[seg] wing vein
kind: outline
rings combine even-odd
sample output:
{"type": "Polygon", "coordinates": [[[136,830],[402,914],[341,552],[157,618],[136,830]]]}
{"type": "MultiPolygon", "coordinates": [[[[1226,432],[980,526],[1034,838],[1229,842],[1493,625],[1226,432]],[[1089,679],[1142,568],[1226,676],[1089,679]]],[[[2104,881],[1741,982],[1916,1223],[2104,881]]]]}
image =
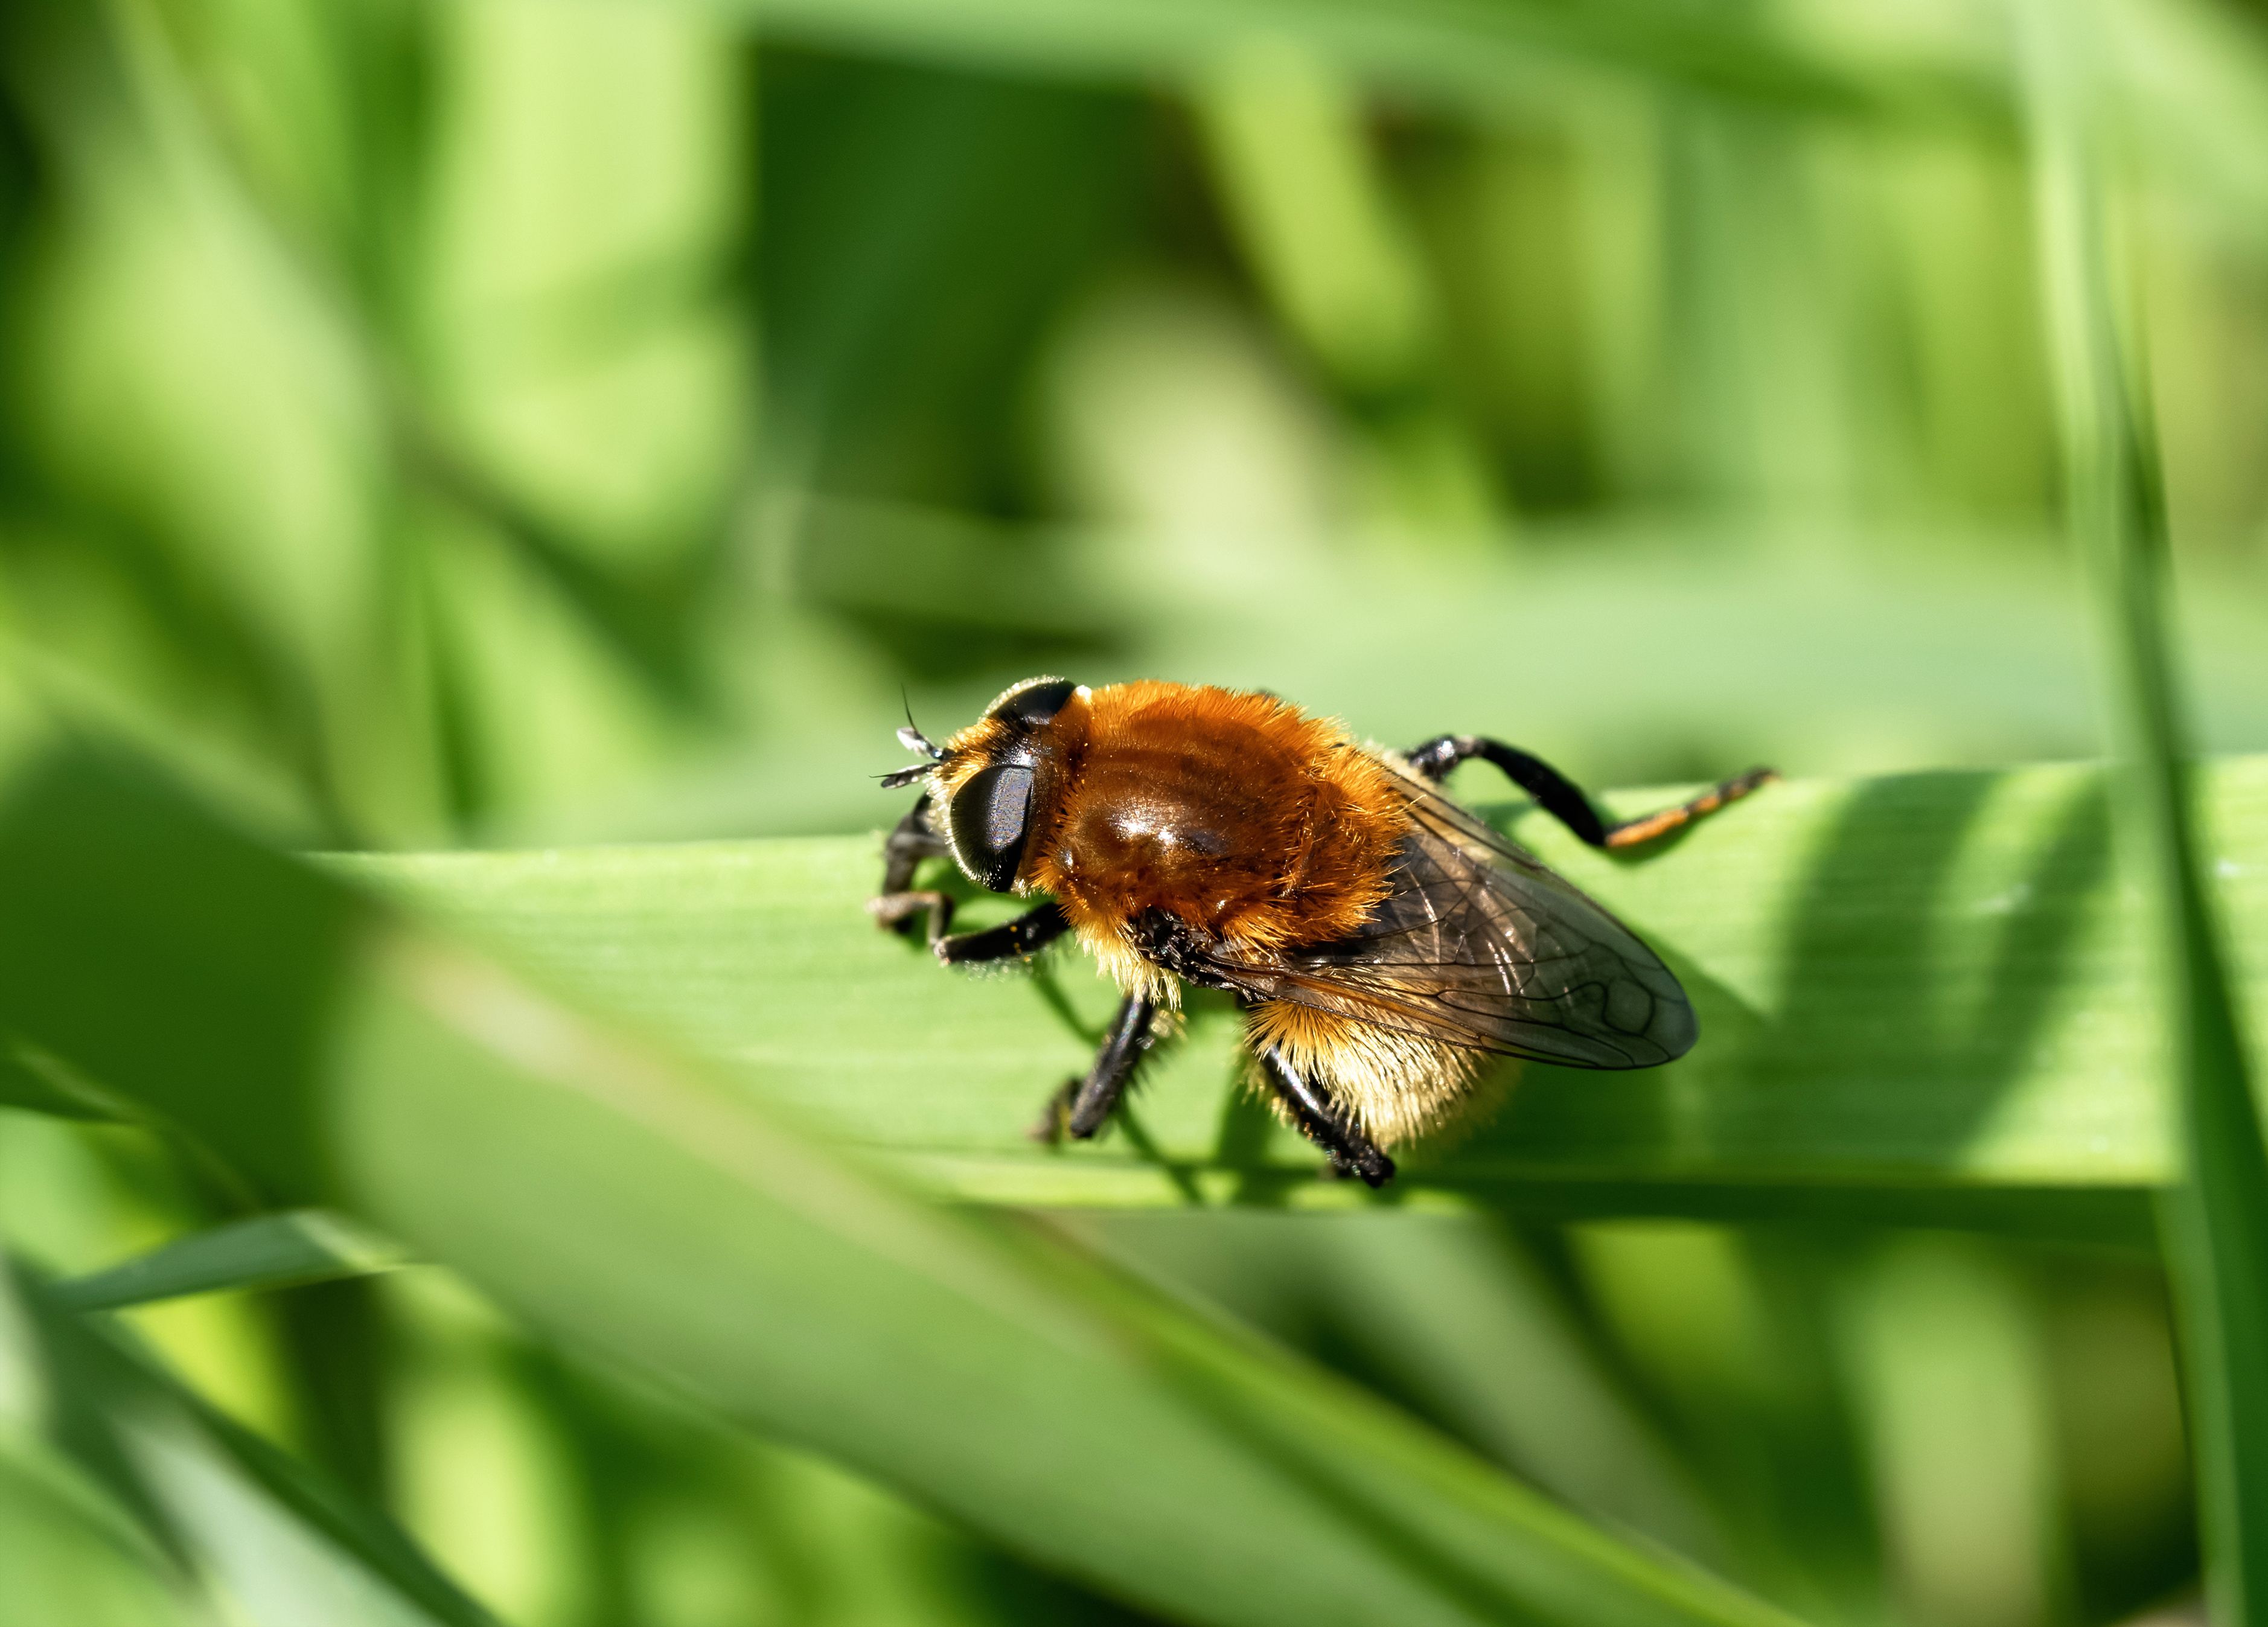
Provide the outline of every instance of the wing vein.
{"type": "Polygon", "coordinates": [[[1256,957],[1214,949],[1207,970],[1256,998],[1282,1000],[1469,1049],[1600,1070],[1646,1066],[1672,1059],[1690,1048],[1698,1030],[1691,1007],[1674,975],[1634,933],[1568,882],[1432,787],[1407,781],[1409,827],[1391,864],[1389,891],[1361,927],[1345,939],[1256,957]]]}

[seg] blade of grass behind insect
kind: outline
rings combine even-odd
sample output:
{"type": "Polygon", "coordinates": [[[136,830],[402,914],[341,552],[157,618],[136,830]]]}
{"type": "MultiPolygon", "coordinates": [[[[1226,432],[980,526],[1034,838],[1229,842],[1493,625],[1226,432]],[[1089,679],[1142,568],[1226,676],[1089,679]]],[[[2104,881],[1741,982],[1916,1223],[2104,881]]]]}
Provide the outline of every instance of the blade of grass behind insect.
{"type": "Polygon", "coordinates": [[[2183,1174],[2167,1194],[2161,1213],[2184,1334],[2212,1617],[2230,1623],[2256,1620],[2268,1587],[2268,1160],[2215,920],[2202,873],[2181,706],[2166,633],[2167,526],[2163,494],[2138,370],[2124,356],[2104,209],[2105,175],[2096,139],[2094,17],[2090,8],[2031,0],[2019,13],[2033,117],[2035,183],[2052,354],[2057,363],[2072,527],[2094,587],[2107,670],[2111,735],[2120,763],[2118,811],[2156,937],[2183,1174]]]}
{"type": "MultiPolygon", "coordinates": [[[[1951,125],[2000,140],[2015,122],[2016,86],[1982,11],[1945,27],[1881,26],[1891,12],[1860,11],[1866,21],[1843,28],[1810,16],[1761,10],[1733,18],[1666,4],[1460,5],[1443,0],[1391,5],[1353,0],[960,0],[943,4],[905,0],[735,0],[722,11],[747,18],[769,33],[836,50],[976,69],[998,74],[1148,85],[1194,78],[1253,39],[1281,39],[1314,51],[1363,85],[1408,99],[1500,112],[1511,99],[1533,107],[1595,105],[1599,84],[1614,77],[1748,107],[1951,125]]],[[[2258,240],[2268,172],[2255,158],[2268,126],[2268,53],[2249,20],[2225,8],[2137,0],[2121,8],[2122,51],[2110,68],[2114,94],[2155,174],[2231,232],[2258,240]]]]}
{"type": "Polygon", "coordinates": [[[1960,118],[1983,121],[2006,118],[1989,67],[1958,51],[1854,63],[1771,20],[1695,18],[1669,4],[1612,4],[1571,8],[1519,1],[1480,9],[1428,0],[1391,5],[1329,0],[1071,4],[1065,0],[956,0],[951,4],[908,4],[905,0],[781,0],[761,8],[765,28],[838,48],[982,63],[996,70],[1136,78],[1185,75],[1216,63],[1223,48],[1260,35],[1292,38],[1396,88],[1499,106],[1511,88],[1547,96],[1563,92],[1568,77],[1600,69],[1637,73],[1730,98],[1805,109],[1960,118]]]}

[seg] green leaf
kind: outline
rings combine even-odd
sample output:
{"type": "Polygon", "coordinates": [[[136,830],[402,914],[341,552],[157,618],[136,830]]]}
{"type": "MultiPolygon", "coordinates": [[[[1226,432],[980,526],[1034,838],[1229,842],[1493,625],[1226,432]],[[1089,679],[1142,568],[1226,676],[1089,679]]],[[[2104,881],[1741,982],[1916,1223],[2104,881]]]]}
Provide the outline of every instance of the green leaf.
{"type": "Polygon", "coordinates": [[[749,1091],[588,1022],[462,949],[374,921],[335,880],[243,843],[130,772],[81,755],[53,760],[0,802],[0,882],[13,903],[0,928],[0,1015],[276,1190],[306,1190],[462,1270],[532,1324],[656,1375],[723,1415],[848,1461],[1056,1569],[1180,1618],[1223,1623],[1765,1623],[1783,1618],[1719,1581],[1605,1535],[1338,1379],[1167,1303],[1039,1231],[925,1204],[789,1126],[749,1091]],[[131,1007],[136,1023],[98,1027],[91,1013],[131,1007]],[[206,887],[226,884],[234,903],[212,909],[206,887]]]}
{"type": "MultiPolygon", "coordinates": [[[[1522,813],[1511,828],[1660,946],[1695,997],[1704,1036],[1690,1057],[1665,1069],[1614,1076],[1531,1066],[1497,1119],[1459,1146],[1411,1156],[1389,1199],[1474,1201],[1537,1212],[1852,1213],[2146,1239],[2146,1194],[2174,1170],[2143,957],[2114,872],[2102,772],[2068,766],[1771,785],[1656,855],[1632,861],[1591,855],[1547,821],[1522,813]]],[[[1044,964],[1038,976],[955,975],[868,924],[861,908],[879,870],[872,838],[343,860],[343,871],[482,942],[569,997],[703,1053],[834,1137],[884,1157],[941,1196],[1014,1204],[1370,1203],[1344,1184],[1318,1181],[1313,1150],[1239,1100],[1233,1013],[1194,998],[1188,1037],[1162,1056],[1134,1111],[1140,1130],[1082,1147],[1040,1148],[1023,1135],[1048,1090],[1086,1064],[1111,996],[1076,954],[1044,964]]],[[[2222,896],[2256,944],[2268,917],[2268,758],[2220,762],[2201,782],[2223,841],[2222,896]]],[[[2242,997],[2254,1012],[2268,1005],[2268,959],[2255,955],[2242,997]]],[[[1674,791],[1610,798],[1624,811],[1657,806],[1674,791]]]]}
{"type": "MultiPolygon", "coordinates": [[[[221,1415],[177,1382],[113,1323],[73,1314],[47,1281],[21,1264],[0,1259],[0,1368],[12,1382],[16,1432],[0,1461],[36,1467],[56,1508],[47,1519],[71,1513],[81,1529],[101,1534],[145,1581],[139,1588],[120,1577],[119,1593],[170,1597],[181,1615],[159,1619],[244,1621],[252,1627],[298,1627],[315,1621],[346,1627],[497,1627],[492,1618],[438,1572],[391,1522],[221,1415]]],[[[51,1584],[55,1600],[85,1585],[82,1575],[56,1575],[51,1584]]],[[[41,1619],[81,1620],[70,1612],[41,1619]]]]}
{"type": "MultiPolygon", "coordinates": [[[[2103,196],[2101,76],[2107,55],[2094,11],[2032,2],[2021,13],[2032,99],[2036,206],[2051,350],[2057,368],[2071,524],[2097,600],[2123,828],[2134,873],[2142,884],[2154,976],[2142,991],[2154,999],[2171,1069],[2179,1176],[2166,1196],[2167,1235],[2188,1368],[2211,1613],[2217,1621],[2257,1620],[2268,1599],[2268,1156],[2239,1020],[2251,990],[2236,986],[2205,872],[2209,850],[2198,833],[2198,790],[2167,629],[2168,526],[2162,480],[2139,367],[2124,351],[2103,196]]],[[[2244,863],[2238,850],[2223,849],[2215,868],[2244,863]]]]}
{"type": "Polygon", "coordinates": [[[261,1216],[191,1234],[112,1268],[57,1285],[52,1292],[64,1307],[80,1311],[107,1309],[223,1290],[266,1289],[307,1285],[390,1270],[404,1262],[401,1249],[335,1215],[309,1211],[261,1216]]]}

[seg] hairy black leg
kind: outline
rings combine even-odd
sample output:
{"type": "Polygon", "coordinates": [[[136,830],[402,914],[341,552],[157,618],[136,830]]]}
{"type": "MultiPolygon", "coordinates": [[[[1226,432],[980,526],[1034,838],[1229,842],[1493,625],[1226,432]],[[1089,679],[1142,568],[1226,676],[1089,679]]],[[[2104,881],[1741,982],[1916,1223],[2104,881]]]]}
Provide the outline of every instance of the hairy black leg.
{"type": "Polygon", "coordinates": [[[1333,1167],[1338,1174],[1357,1175],[1373,1189],[1382,1187],[1396,1173],[1394,1162],[1366,1134],[1345,1119],[1314,1083],[1289,1064],[1274,1050],[1257,1053],[1266,1076],[1300,1130],[1329,1154],[1333,1167]]]}
{"type": "Polygon", "coordinates": [[[1583,791],[1549,764],[1530,755],[1485,737],[1442,735],[1408,753],[1410,762],[1429,779],[1439,782],[1462,762],[1477,757],[1492,764],[1587,844],[1606,846],[1607,830],[1583,791]]]}
{"type": "Polygon", "coordinates": [[[1086,1078],[1071,1079],[1052,1097],[1033,1133],[1034,1138],[1051,1143],[1065,1133],[1077,1139],[1093,1138],[1116,1107],[1152,1042],[1155,1005],[1145,996],[1124,996],[1109,1032],[1086,1078]]]}
{"type": "Polygon", "coordinates": [[[1408,752],[1407,760],[1426,778],[1438,784],[1460,763],[1476,757],[1491,763],[1535,799],[1537,805],[1588,845],[1603,849],[1624,849],[1658,837],[1742,798],[1778,776],[1770,768],[1758,768],[1722,782],[1684,804],[1610,826],[1602,821],[1585,793],[1564,775],[1539,758],[1486,737],[1441,735],[1408,752]]]}
{"type": "Polygon", "coordinates": [[[1069,922],[1052,901],[998,926],[971,933],[948,936],[955,906],[952,896],[937,890],[914,890],[884,894],[868,902],[868,911],[885,927],[896,929],[919,913],[928,912],[927,943],[941,961],[949,965],[982,963],[1033,954],[1069,931],[1069,922]]]}
{"type": "Polygon", "coordinates": [[[880,895],[869,901],[867,908],[880,926],[909,937],[915,930],[915,917],[926,913],[926,940],[933,949],[940,946],[950,925],[954,906],[949,896],[937,890],[912,890],[909,886],[922,859],[950,852],[949,843],[929,822],[929,795],[925,791],[884,840],[884,870],[880,895]]]}
{"type": "Polygon", "coordinates": [[[925,791],[888,835],[884,843],[885,868],[880,891],[883,895],[907,891],[920,861],[927,858],[948,854],[949,843],[930,822],[930,799],[925,791]]]}
{"type": "Polygon", "coordinates": [[[916,917],[926,913],[926,941],[934,948],[941,943],[950,924],[954,905],[947,895],[934,890],[910,890],[910,883],[922,859],[950,852],[948,843],[929,822],[929,795],[924,791],[884,840],[884,869],[880,895],[869,901],[868,909],[880,925],[905,936],[913,934],[916,917]]]}
{"type": "Polygon", "coordinates": [[[971,964],[1031,955],[1070,931],[1070,923],[1058,906],[1050,901],[994,928],[938,939],[933,946],[940,960],[949,964],[971,964]]]}
{"type": "Polygon", "coordinates": [[[926,941],[932,949],[940,950],[954,911],[954,902],[947,894],[932,889],[888,892],[866,902],[868,912],[883,928],[910,936],[914,917],[927,912],[926,941]]]}

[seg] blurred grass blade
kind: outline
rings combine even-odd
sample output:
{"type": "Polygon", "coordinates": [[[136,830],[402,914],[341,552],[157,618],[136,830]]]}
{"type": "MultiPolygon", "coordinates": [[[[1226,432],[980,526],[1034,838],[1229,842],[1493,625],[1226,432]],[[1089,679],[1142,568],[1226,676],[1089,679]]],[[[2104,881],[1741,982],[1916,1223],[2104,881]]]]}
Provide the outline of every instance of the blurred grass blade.
{"type": "Polygon", "coordinates": [[[2039,1328],[1999,1257],[1976,1241],[1940,1235],[1892,1238],[1865,1268],[1843,1273],[1830,1289],[1836,1343],[1853,1383],[1878,1513],[1911,1622],[1980,1623],[2069,1620],[2056,1607],[2072,1590],[2061,1544],[2053,1423],[2043,1399],[2051,1393],[2039,1328]]]}
{"type": "Polygon", "coordinates": [[[1729,1553],[1722,1530],[1623,1373],[1601,1362],[1581,1324],[1582,1314],[1523,1243],[1482,1216],[1388,1211],[1340,1217],[1327,1226],[1282,1214],[1057,1211],[1051,1222],[1158,1285],[1279,1336],[1346,1352],[1395,1395],[1415,1398],[1462,1438],[1580,1512],[1712,1565],[1729,1553]]]}
{"type": "Polygon", "coordinates": [[[1428,1396],[1471,1438],[1578,1508],[1652,1536],[1679,1551],[1705,1557],[1726,1552],[1724,1538],[1675,1459],[1586,1346],[1567,1306],[1557,1299],[1543,1270],[1510,1236],[1493,1234],[1474,1222],[1381,1217],[1322,1228],[1314,1243],[1331,1281],[1362,1308],[1342,1333],[1384,1372],[1400,1372],[1411,1393],[1428,1396]]]}
{"type": "Polygon", "coordinates": [[[0,1104],[57,1116],[100,1122],[119,1117],[119,1105],[107,1098],[102,1091],[55,1058],[19,1042],[0,1046],[0,1104]]]}
{"type": "MultiPolygon", "coordinates": [[[[72,1499],[86,1519],[102,1524],[158,1587],[204,1605],[187,1616],[261,1627],[497,1627],[493,1618],[448,1580],[380,1512],[365,1506],[214,1410],[154,1364],[114,1324],[75,1315],[42,1277],[21,1263],[0,1258],[0,1367],[13,1381],[17,1430],[33,1432],[0,1455],[17,1457],[29,1446],[74,1488],[72,1499]]],[[[42,1622],[83,1619],[50,1614],[42,1622]]]]}
{"type": "Polygon", "coordinates": [[[2092,9],[2030,0],[2021,13],[2031,96],[2041,257],[2048,282],[2047,310],[2061,405],[2071,523],[2098,600],[2123,823],[2146,899],[2173,1066],[2181,1174],[2164,1200],[2169,1249],[2183,1327],[2212,1617],[2228,1623],[2256,1621],[2268,1607],[2268,1158],[2195,827],[2196,793],[2166,626],[2167,519],[2161,481],[2138,371],[2123,355],[2097,142],[2100,41],[2092,9]]]}
{"type": "Polygon", "coordinates": [[[593,1026],[460,949],[372,923],[335,879],[250,846],[118,766],[74,753],[22,777],[0,808],[0,883],[12,901],[0,934],[0,1016],[278,1191],[303,1191],[374,1221],[472,1277],[533,1324],[659,1377],[725,1416],[850,1462],[1064,1572],[1185,1620],[1242,1623],[1763,1623],[1784,1618],[1716,1579],[1621,1543],[1315,1367],[1196,1319],[1056,1242],[985,1216],[925,1207],[770,1116],[751,1093],[593,1026]],[[232,909],[206,908],[208,877],[232,886],[232,909]],[[129,1005],[142,1015],[129,1028],[93,1018],[129,1005]]]}
{"type": "Polygon", "coordinates": [[[1300,341],[1350,389],[1381,394],[1420,383],[1434,319],[1419,262],[1367,140],[1361,103],[1352,87],[1314,57],[1282,43],[1253,43],[1229,54],[1199,85],[1193,105],[1227,218],[1257,276],[1300,341]]]}
{"type": "Polygon", "coordinates": [[[8,1585],[0,1593],[0,1627],[45,1627],[55,1622],[82,1627],[210,1627],[210,1615],[190,1598],[166,1556],[154,1548],[129,1516],[52,1443],[12,1428],[0,1435],[0,1573],[8,1585]]]}
{"type": "Polygon", "coordinates": [[[56,1285],[52,1291],[59,1304],[76,1311],[102,1310],[217,1291],[271,1289],[329,1281],[393,1269],[405,1261],[401,1250],[339,1217],[314,1210],[255,1217],[187,1236],[118,1266],[56,1285]]]}
{"type": "MultiPolygon", "coordinates": [[[[895,0],[740,0],[734,8],[770,34],[845,51],[1081,81],[1194,82],[1254,40],[1280,40],[1313,52],[1366,88],[1498,114],[1508,105],[1595,107],[1608,76],[1771,109],[1949,125],[1999,142],[2018,128],[2021,95],[1991,7],[1912,15],[1895,6],[1854,8],[1848,18],[1788,10],[1700,11],[1658,0],[1613,0],[1576,7],[1521,0],[1476,7],[1443,0],[963,0],[944,6],[895,0]]],[[[2268,142],[2268,51],[2251,19],[2224,8],[2156,0],[2129,0],[2117,8],[2121,42],[2108,88],[2134,150],[2163,180],[2257,242],[2268,198],[2268,170],[2255,156],[2268,142]]]]}
{"type": "Polygon", "coordinates": [[[1731,18],[1696,14],[1671,5],[1618,3],[1574,8],[1518,0],[1479,9],[1430,0],[1387,6],[1335,0],[1243,0],[1239,4],[1072,4],[1068,0],[961,0],[950,6],[919,6],[899,0],[771,0],[759,12],[766,29],[842,48],[985,62],[999,70],[1141,78],[1197,72],[1238,44],[1273,34],[1312,46],[1376,83],[1502,105],[1508,90],[1562,91],[1569,70],[1620,69],[1725,95],[1814,110],[1939,114],[1988,121],[1997,113],[1989,67],[1957,52],[1855,65],[1764,14],[1731,18]]]}

